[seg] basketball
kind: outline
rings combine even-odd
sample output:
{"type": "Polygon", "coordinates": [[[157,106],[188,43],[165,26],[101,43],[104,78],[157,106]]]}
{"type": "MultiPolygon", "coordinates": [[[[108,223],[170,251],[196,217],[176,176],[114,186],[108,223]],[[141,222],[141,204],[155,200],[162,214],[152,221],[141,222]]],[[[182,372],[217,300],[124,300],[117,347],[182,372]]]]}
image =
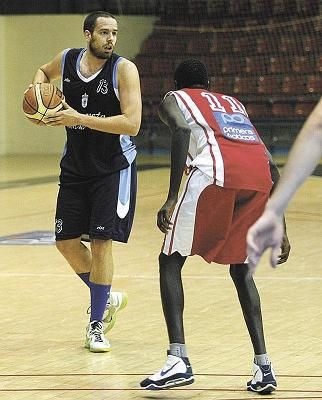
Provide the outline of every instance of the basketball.
{"type": "Polygon", "coordinates": [[[40,125],[46,125],[43,121],[45,116],[49,116],[62,109],[63,108],[62,101],[64,98],[63,93],[57,87],[52,84],[48,83],[37,83],[29,88],[24,94],[23,101],[23,111],[28,120],[35,124],[40,125]]]}

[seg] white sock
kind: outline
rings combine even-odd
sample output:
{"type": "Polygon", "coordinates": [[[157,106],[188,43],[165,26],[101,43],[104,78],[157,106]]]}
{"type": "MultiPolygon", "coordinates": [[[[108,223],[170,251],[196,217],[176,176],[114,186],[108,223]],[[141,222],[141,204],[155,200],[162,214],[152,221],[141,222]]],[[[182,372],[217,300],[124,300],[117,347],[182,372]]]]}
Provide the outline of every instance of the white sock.
{"type": "Polygon", "coordinates": [[[255,360],[255,363],[258,365],[269,365],[271,362],[269,357],[266,352],[265,354],[256,355],[254,356],[255,360]]]}
{"type": "Polygon", "coordinates": [[[181,358],[183,357],[187,357],[186,345],[185,344],[175,343],[171,343],[170,346],[170,354],[181,358]]]}

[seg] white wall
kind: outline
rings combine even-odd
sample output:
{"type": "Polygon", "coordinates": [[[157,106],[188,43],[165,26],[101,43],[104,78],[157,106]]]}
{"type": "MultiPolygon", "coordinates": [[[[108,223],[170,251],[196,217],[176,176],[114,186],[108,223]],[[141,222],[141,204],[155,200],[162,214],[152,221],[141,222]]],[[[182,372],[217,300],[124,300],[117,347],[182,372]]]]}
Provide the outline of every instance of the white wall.
{"type": "MultiPolygon", "coordinates": [[[[85,43],[82,30],[84,15],[32,15],[18,16],[0,16],[0,109],[2,115],[0,119],[0,155],[9,154],[56,154],[61,153],[65,140],[65,130],[61,128],[40,127],[29,122],[22,113],[22,100],[23,92],[28,86],[37,68],[65,48],[72,47],[83,47],[85,43]]],[[[119,32],[116,52],[131,59],[138,53],[141,43],[144,39],[153,30],[154,17],[121,16],[117,17],[119,25],[119,32]]]]}

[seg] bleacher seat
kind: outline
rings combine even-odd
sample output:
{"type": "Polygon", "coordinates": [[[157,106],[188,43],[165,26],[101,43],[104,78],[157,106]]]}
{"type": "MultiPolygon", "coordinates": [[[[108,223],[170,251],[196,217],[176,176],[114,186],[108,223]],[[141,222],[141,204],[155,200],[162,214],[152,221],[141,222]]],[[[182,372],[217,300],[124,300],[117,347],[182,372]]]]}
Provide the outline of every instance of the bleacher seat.
{"type": "Polygon", "coordinates": [[[303,50],[306,54],[309,53],[319,52],[320,43],[321,43],[315,36],[308,34],[302,36],[302,42],[303,50]]]}
{"type": "Polygon", "coordinates": [[[269,60],[268,72],[271,73],[286,73],[290,71],[291,67],[290,58],[288,57],[281,57],[283,56],[278,57],[272,56],[269,60]]]}
{"type": "Polygon", "coordinates": [[[234,84],[233,78],[229,77],[221,76],[217,76],[213,77],[214,76],[210,77],[210,89],[215,92],[219,93],[223,93],[229,95],[233,94],[233,82],[234,84]]]}
{"type": "Polygon", "coordinates": [[[200,33],[198,35],[194,34],[192,38],[188,41],[186,49],[188,55],[189,54],[193,56],[198,56],[207,54],[210,52],[214,45],[214,39],[213,35],[212,35],[200,33]]]}
{"type": "Polygon", "coordinates": [[[234,86],[233,90],[234,94],[239,95],[245,95],[256,94],[257,92],[257,81],[253,77],[243,76],[236,76],[234,82],[234,86]]]}
{"type": "Polygon", "coordinates": [[[141,46],[140,53],[142,55],[151,55],[149,56],[162,54],[163,50],[164,42],[164,38],[160,37],[159,36],[155,37],[152,35],[146,39],[142,44],[141,46]]]}
{"type": "Polygon", "coordinates": [[[295,114],[296,116],[306,118],[311,112],[315,106],[316,104],[316,102],[297,102],[295,106],[295,114]]]}
{"type": "Polygon", "coordinates": [[[147,120],[145,119],[154,120],[158,118],[158,110],[159,102],[149,101],[143,103],[142,112],[142,119],[147,120]]]}
{"type": "Polygon", "coordinates": [[[148,56],[143,55],[139,55],[137,56],[136,56],[134,60],[133,60],[137,67],[139,72],[140,76],[147,75],[151,75],[152,63],[153,58],[148,56]]]}
{"type": "Polygon", "coordinates": [[[276,117],[278,117],[289,118],[289,119],[293,118],[295,113],[294,110],[294,105],[290,103],[282,102],[274,102],[272,106],[272,115],[276,117]]]}
{"type": "Polygon", "coordinates": [[[242,72],[244,66],[245,60],[244,58],[237,58],[229,56],[225,56],[221,58],[221,73],[224,74],[228,74],[232,75],[234,74],[238,74],[242,72]]]}
{"type": "Polygon", "coordinates": [[[292,35],[286,34],[281,36],[278,40],[279,44],[278,46],[279,50],[280,53],[289,55],[298,54],[301,52],[301,45],[296,38],[292,35]]]}
{"type": "Polygon", "coordinates": [[[258,54],[267,54],[273,52],[272,43],[271,39],[269,37],[259,36],[256,41],[256,50],[258,54]]]}
{"type": "Polygon", "coordinates": [[[263,75],[258,78],[258,94],[265,95],[277,95],[281,93],[281,85],[280,81],[279,76],[273,75],[263,75]]]}
{"type": "Polygon", "coordinates": [[[297,12],[300,17],[306,17],[316,15],[319,9],[319,0],[297,0],[297,12]]]}
{"type": "Polygon", "coordinates": [[[282,93],[286,95],[302,95],[306,93],[307,91],[305,79],[304,77],[303,79],[303,75],[298,75],[293,74],[293,75],[285,75],[282,81],[282,93]]]}
{"type": "Polygon", "coordinates": [[[244,36],[235,35],[237,36],[233,38],[232,43],[232,52],[240,54],[246,56],[246,55],[253,54],[256,50],[256,42],[255,37],[250,35],[244,36]]]}
{"type": "Polygon", "coordinates": [[[174,66],[173,61],[171,58],[167,57],[156,57],[152,60],[150,72],[153,76],[156,76],[173,75],[174,71],[174,66]]]}
{"type": "Polygon", "coordinates": [[[269,118],[272,116],[271,107],[269,103],[267,102],[261,102],[263,103],[257,102],[246,103],[246,110],[250,118],[250,119],[265,118],[269,118]]]}
{"type": "Polygon", "coordinates": [[[322,55],[320,56],[319,57],[316,63],[315,71],[318,72],[322,72],[322,55]]]}
{"type": "Polygon", "coordinates": [[[213,53],[224,54],[230,54],[232,51],[232,37],[228,36],[226,32],[217,32],[216,35],[216,39],[213,43],[213,45],[210,51],[210,53],[215,54],[213,53]]]}
{"type": "Polygon", "coordinates": [[[141,80],[141,86],[142,96],[145,97],[159,97],[162,93],[162,79],[159,77],[142,77],[141,80]]]}
{"type": "Polygon", "coordinates": [[[245,62],[244,71],[248,73],[253,74],[261,75],[266,73],[267,72],[266,59],[260,56],[253,56],[251,57],[245,57],[245,62]]]}
{"type": "Polygon", "coordinates": [[[186,43],[182,37],[180,36],[182,35],[176,35],[176,40],[172,39],[172,38],[167,40],[164,42],[163,53],[165,55],[176,55],[178,56],[187,54],[186,53],[186,43]]]}
{"type": "Polygon", "coordinates": [[[321,96],[322,90],[322,79],[320,75],[318,74],[313,74],[308,76],[307,81],[306,87],[308,92],[314,94],[320,94],[321,96]]]}
{"type": "Polygon", "coordinates": [[[273,16],[275,20],[282,20],[291,18],[291,15],[296,13],[296,0],[271,0],[273,3],[273,16]]]}
{"type": "Polygon", "coordinates": [[[172,90],[175,90],[175,86],[174,79],[169,77],[164,77],[162,80],[162,88],[161,90],[162,96],[166,94],[168,92],[172,90]]]}
{"type": "Polygon", "coordinates": [[[309,73],[312,71],[312,67],[310,57],[306,56],[294,56],[294,58],[292,58],[292,70],[297,73],[309,73]]]}

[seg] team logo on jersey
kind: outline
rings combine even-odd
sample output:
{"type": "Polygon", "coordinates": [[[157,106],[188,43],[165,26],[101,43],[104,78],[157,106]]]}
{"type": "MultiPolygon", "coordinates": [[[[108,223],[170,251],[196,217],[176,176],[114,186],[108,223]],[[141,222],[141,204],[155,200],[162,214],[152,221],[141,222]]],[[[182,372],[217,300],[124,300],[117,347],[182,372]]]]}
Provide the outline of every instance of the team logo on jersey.
{"type": "Polygon", "coordinates": [[[96,88],[97,93],[101,93],[105,95],[106,94],[108,93],[108,83],[105,79],[101,79],[99,82],[97,89],[96,88]]]}
{"type": "Polygon", "coordinates": [[[61,233],[63,228],[63,220],[61,219],[56,219],[55,222],[55,232],[57,233],[61,233]]]}
{"type": "Polygon", "coordinates": [[[88,101],[88,94],[85,92],[82,96],[82,107],[85,108],[87,107],[88,101]]]}
{"type": "Polygon", "coordinates": [[[214,115],[224,137],[231,140],[236,140],[251,143],[259,142],[259,139],[257,135],[254,127],[250,121],[245,115],[238,113],[234,113],[230,114],[222,112],[214,112],[214,115]]]}

